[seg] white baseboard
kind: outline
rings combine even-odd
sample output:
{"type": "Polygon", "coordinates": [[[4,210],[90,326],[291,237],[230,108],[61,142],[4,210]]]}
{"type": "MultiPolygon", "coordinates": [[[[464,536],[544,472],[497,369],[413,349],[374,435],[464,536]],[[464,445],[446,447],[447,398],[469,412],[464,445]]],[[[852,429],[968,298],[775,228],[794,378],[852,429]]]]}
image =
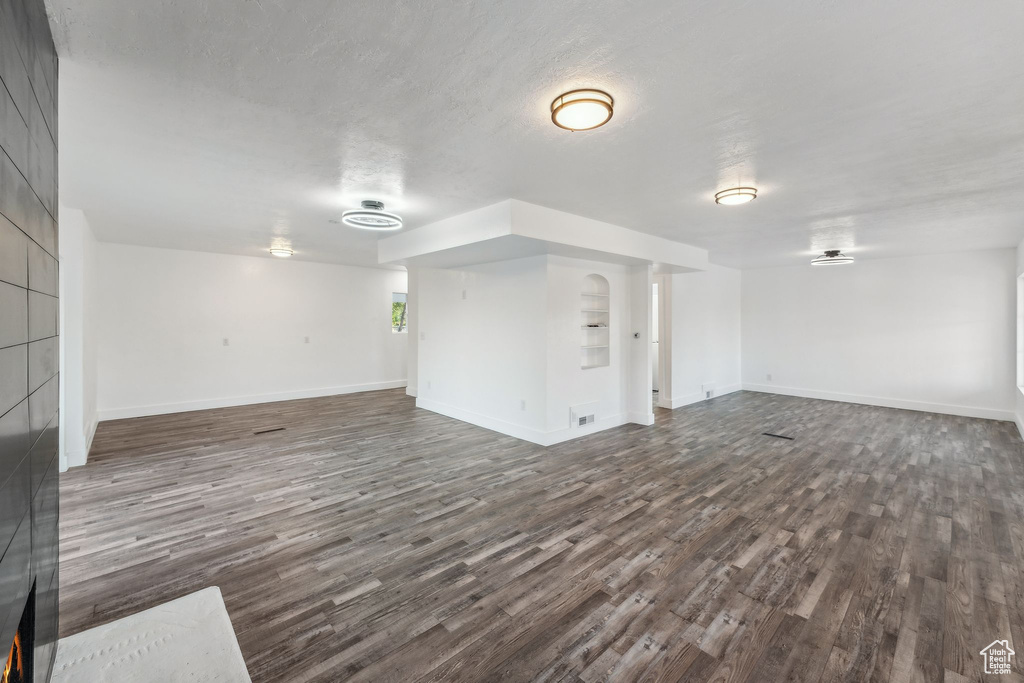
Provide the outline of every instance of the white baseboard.
{"type": "MultiPolygon", "coordinates": [[[[675,409],[703,401],[708,400],[702,393],[698,392],[678,397],[674,397],[663,400],[659,398],[659,406],[664,408],[675,409]]],[[[744,386],[738,384],[728,385],[723,387],[714,392],[712,398],[723,396],[741,390],[744,386]]]]}
{"type": "Polygon", "coordinates": [[[1014,417],[1014,421],[1017,427],[1019,433],[1023,441],[1024,439],[1024,422],[1021,415],[1015,413],[1014,417]]]}
{"type": "Polygon", "coordinates": [[[545,431],[512,423],[425,398],[417,398],[416,405],[421,408],[509,436],[534,443],[545,447],[622,425],[628,421],[625,415],[616,415],[603,418],[590,425],[583,427],[545,431]]]}
{"type": "Polygon", "coordinates": [[[655,421],[655,417],[652,411],[646,413],[640,412],[630,412],[627,416],[627,422],[637,424],[648,426],[653,425],[655,421]]]}
{"type": "Polygon", "coordinates": [[[72,451],[67,454],[66,461],[66,470],[75,467],[84,466],[87,462],[87,452],[83,451],[72,451]]]}
{"type": "Polygon", "coordinates": [[[227,407],[232,407],[272,402],[329,396],[405,387],[407,383],[406,379],[381,382],[266,394],[201,400],[166,404],[107,409],[99,410],[99,421],[159,415],[227,407]]]}
{"type": "Polygon", "coordinates": [[[1012,411],[917,401],[840,393],[771,385],[753,384],[743,383],[742,390],[782,395],[860,404],[899,409],[1004,421],[1015,421],[1016,416],[1012,411]]]}
{"type": "Polygon", "coordinates": [[[413,397],[418,397],[418,388],[416,384],[409,383],[406,387],[406,395],[413,397]]]}
{"type": "Polygon", "coordinates": [[[98,419],[94,415],[85,427],[83,437],[84,445],[84,449],[70,451],[61,457],[61,472],[67,471],[69,468],[82,466],[87,463],[88,457],[98,424],[98,419]]]}
{"type": "Polygon", "coordinates": [[[578,438],[623,425],[631,421],[626,414],[620,414],[603,418],[590,425],[579,427],[568,427],[563,429],[555,430],[546,433],[543,442],[537,442],[545,446],[549,446],[578,438]]]}
{"type": "Polygon", "coordinates": [[[85,445],[86,457],[91,449],[92,442],[93,442],[98,425],[99,419],[98,415],[94,414],[88,422],[85,434],[85,445]]]}

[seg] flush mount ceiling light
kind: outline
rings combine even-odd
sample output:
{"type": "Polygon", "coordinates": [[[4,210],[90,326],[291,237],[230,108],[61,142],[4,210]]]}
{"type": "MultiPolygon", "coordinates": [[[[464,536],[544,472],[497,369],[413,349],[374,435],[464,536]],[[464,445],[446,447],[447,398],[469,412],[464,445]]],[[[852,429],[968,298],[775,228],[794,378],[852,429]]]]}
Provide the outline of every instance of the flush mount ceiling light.
{"type": "Polygon", "coordinates": [[[853,258],[840,253],[840,250],[826,250],[822,256],[819,256],[812,260],[812,265],[839,265],[850,264],[854,262],[853,258]]]}
{"type": "Polygon", "coordinates": [[[273,247],[268,250],[271,254],[277,257],[286,258],[292,256],[294,252],[292,249],[285,247],[273,247]]]}
{"type": "Polygon", "coordinates": [[[361,209],[345,211],[342,215],[342,223],[355,228],[380,231],[388,231],[402,229],[403,221],[400,216],[383,211],[385,205],[381,202],[372,200],[361,201],[361,209]]]}
{"type": "Polygon", "coordinates": [[[613,97],[604,91],[593,89],[578,89],[562,94],[551,103],[551,115],[552,121],[556,126],[571,131],[582,131],[595,129],[605,124],[612,118],[614,103],[613,97]]]}
{"type": "Polygon", "coordinates": [[[753,187],[735,187],[720,191],[715,194],[715,203],[725,205],[737,205],[747,203],[753,200],[757,197],[757,189],[753,187]]]}

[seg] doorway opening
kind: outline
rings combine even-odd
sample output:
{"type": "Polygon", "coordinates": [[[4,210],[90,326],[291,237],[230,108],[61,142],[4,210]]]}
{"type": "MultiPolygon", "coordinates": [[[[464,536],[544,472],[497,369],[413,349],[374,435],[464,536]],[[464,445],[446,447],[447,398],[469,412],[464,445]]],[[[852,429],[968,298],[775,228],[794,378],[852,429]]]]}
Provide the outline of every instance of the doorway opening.
{"type": "MultiPolygon", "coordinates": [[[[671,408],[671,275],[655,275],[651,293],[651,352],[652,402],[654,408],[671,408]]],[[[654,413],[657,421],[658,412],[654,413]]]]}
{"type": "Polygon", "coordinates": [[[651,308],[652,314],[652,349],[650,355],[651,363],[652,385],[652,395],[653,407],[657,407],[659,395],[659,315],[658,307],[659,290],[659,284],[655,281],[652,285],[652,304],[651,308]]]}

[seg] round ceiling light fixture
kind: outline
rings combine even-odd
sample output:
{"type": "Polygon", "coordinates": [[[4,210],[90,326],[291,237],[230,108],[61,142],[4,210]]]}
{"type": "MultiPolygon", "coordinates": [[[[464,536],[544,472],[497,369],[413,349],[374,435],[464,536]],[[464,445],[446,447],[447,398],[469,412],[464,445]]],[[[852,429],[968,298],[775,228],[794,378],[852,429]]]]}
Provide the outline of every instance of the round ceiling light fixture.
{"type": "Polygon", "coordinates": [[[850,264],[854,262],[854,258],[843,254],[838,250],[826,250],[823,255],[813,259],[811,263],[816,266],[821,265],[839,265],[850,264]]]}
{"type": "Polygon", "coordinates": [[[360,209],[345,211],[342,215],[342,223],[355,228],[379,231],[389,231],[401,229],[403,225],[403,219],[396,214],[385,212],[383,203],[375,200],[363,200],[360,209]]]}
{"type": "Polygon", "coordinates": [[[273,247],[269,249],[270,254],[277,257],[286,258],[292,256],[294,252],[292,249],[285,247],[273,247]]]}
{"type": "Polygon", "coordinates": [[[727,205],[737,205],[747,203],[757,198],[757,189],[753,187],[735,187],[720,191],[715,194],[715,200],[716,204],[727,205]]]}
{"type": "Polygon", "coordinates": [[[565,93],[555,98],[551,105],[551,119],[556,126],[571,131],[582,131],[595,129],[607,123],[612,117],[613,113],[614,101],[611,95],[603,91],[594,89],[577,89],[565,93]]]}

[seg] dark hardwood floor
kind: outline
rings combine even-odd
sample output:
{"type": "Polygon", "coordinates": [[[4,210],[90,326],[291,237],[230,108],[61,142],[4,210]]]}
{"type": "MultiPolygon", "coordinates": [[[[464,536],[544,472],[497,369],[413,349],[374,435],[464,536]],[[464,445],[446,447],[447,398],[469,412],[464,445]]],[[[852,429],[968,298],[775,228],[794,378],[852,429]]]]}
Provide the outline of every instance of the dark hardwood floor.
{"type": "Polygon", "coordinates": [[[674,411],[658,410],[655,427],[626,426],[546,450],[419,409],[399,390],[102,423],[88,465],[61,475],[61,632],[65,636],[212,585],[220,586],[254,681],[554,681],[657,680],[730,681],[821,680],[936,681],[983,680],[981,649],[995,639],[1008,639],[1024,659],[1024,454],[1014,424],[753,393],[738,393],[674,411]]]}

